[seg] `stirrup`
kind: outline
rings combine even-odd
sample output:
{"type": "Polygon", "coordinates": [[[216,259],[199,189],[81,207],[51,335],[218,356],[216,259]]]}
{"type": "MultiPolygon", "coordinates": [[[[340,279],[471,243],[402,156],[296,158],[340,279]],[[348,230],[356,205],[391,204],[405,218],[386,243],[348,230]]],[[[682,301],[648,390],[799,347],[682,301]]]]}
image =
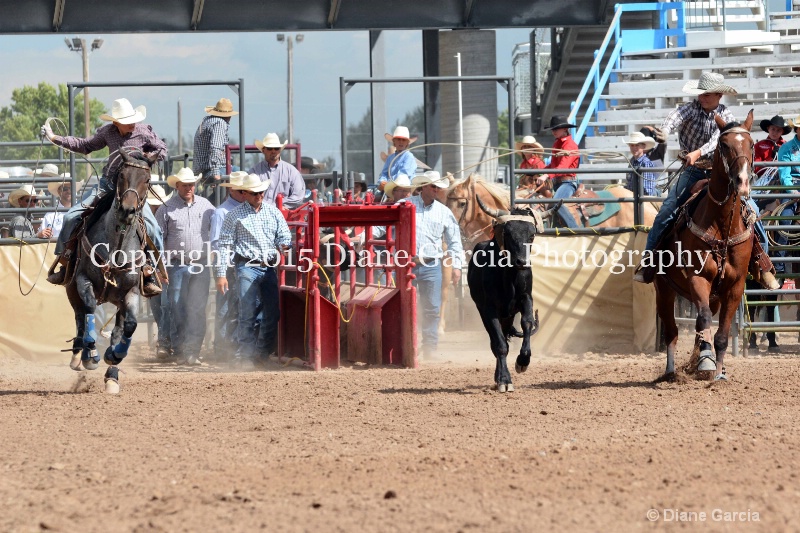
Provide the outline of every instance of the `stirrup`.
{"type": "Polygon", "coordinates": [[[48,271],[47,280],[50,283],[56,285],[65,285],[68,266],[68,260],[64,260],[63,256],[59,255],[52,264],[48,271]],[[61,267],[57,270],[56,270],[59,266],[61,267]]]}

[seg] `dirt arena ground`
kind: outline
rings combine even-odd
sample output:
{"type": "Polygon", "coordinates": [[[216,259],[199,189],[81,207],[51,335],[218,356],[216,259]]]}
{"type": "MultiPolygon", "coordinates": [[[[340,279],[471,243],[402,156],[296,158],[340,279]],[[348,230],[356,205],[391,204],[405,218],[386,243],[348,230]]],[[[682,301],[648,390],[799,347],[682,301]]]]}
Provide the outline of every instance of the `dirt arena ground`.
{"type": "Polygon", "coordinates": [[[516,393],[500,394],[490,391],[493,363],[484,334],[451,333],[441,355],[418,370],[352,367],[318,373],[273,366],[266,371],[243,374],[222,372],[208,365],[193,371],[157,363],[142,349],[125,362],[120,396],[102,393],[102,368],[83,376],[60,364],[40,364],[0,359],[0,470],[0,531],[529,531],[634,531],[647,529],[733,531],[800,531],[799,453],[800,372],[796,346],[784,348],[784,354],[728,360],[729,383],[651,384],[664,368],[663,355],[622,356],[603,354],[536,357],[528,373],[515,376],[516,393]]]}

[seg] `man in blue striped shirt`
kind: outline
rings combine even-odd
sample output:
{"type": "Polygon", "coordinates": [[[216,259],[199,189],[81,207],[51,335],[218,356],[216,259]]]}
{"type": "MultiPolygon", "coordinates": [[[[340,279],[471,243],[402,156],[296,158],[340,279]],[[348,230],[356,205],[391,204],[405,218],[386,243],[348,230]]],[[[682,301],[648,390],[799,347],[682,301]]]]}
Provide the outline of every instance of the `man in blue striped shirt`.
{"type": "Polygon", "coordinates": [[[286,221],[276,207],[264,201],[264,193],[270,186],[269,180],[263,181],[258,175],[249,174],[238,189],[245,192],[245,201],[226,215],[218,241],[219,255],[216,270],[216,287],[219,292],[226,293],[229,287],[226,272],[228,262],[232,257],[236,274],[239,303],[239,320],[237,332],[239,346],[235,355],[237,366],[244,371],[254,368],[254,358],[258,355],[265,358],[275,349],[277,341],[277,327],[280,316],[278,302],[278,288],[276,268],[281,250],[287,248],[291,242],[291,235],[286,221]],[[263,309],[263,319],[260,327],[264,329],[263,336],[266,341],[262,353],[258,354],[255,331],[260,302],[263,309]]]}
{"type": "MultiPolygon", "coordinates": [[[[238,301],[236,290],[230,290],[226,293],[218,291],[216,295],[216,313],[214,347],[216,357],[221,360],[227,358],[227,353],[235,341],[235,335],[238,322],[238,301]]],[[[229,182],[219,185],[228,190],[228,198],[215,210],[211,220],[211,250],[218,252],[218,241],[224,220],[227,214],[245,201],[245,192],[236,188],[242,185],[243,180],[247,173],[243,171],[231,172],[229,182]]],[[[226,271],[229,287],[235,287],[235,270],[230,266],[226,271]]]]}
{"type": "Polygon", "coordinates": [[[428,357],[434,353],[438,344],[438,331],[442,285],[442,260],[449,260],[452,264],[452,282],[457,283],[460,278],[463,253],[458,223],[450,210],[443,204],[435,200],[437,190],[449,187],[448,180],[440,177],[437,171],[429,171],[412,179],[412,185],[419,189],[420,195],[408,197],[405,201],[414,205],[416,209],[416,244],[414,272],[418,289],[417,296],[421,306],[422,340],[423,355],[428,357]],[[447,251],[443,252],[442,245],[443,238],[448,247],[447,251]]]}
{"type": "Polygon", "coordinates": [[[417,168],[417,161],[413,154],[408,150],[409,145],[416,141],[417,137],[411,137],[408,128],[403,126],[398,126],[395,130],[392,137],[392,142],[395,149],[395,153],[389,155],[386,160],[379,178],[378,182],[380,190],[383,191],[386,182],[395,180],[397,176],[402,174],[414,178],[417,168]]]}
{"type": "Polygon", "coordinates": [[[199,354],[206,332],[206,309],[211,275],[207,259],[207,248],[210,238],[211,219],[215,207],[206,199],[194,193],[198,177],[188,168],[182,168],[178,173],[167,178],[167,184],[178,192],[157,209],[155,217],[164,235],[164,255],[170,284],[167,291],[170,330],[169,337],[173,354],[179,364],[198,365],[199,354]]]}

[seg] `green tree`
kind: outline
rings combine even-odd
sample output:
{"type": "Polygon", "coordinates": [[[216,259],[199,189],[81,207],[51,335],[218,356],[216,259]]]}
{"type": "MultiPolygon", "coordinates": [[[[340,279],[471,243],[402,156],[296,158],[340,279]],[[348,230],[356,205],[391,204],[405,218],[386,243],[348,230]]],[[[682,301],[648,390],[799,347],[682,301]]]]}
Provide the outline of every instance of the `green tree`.
{"type": "MultiPolygon", "coordinates": [[[[66,124],[68,120],[68,92],[65,84],[61,84],[56,88],[42,81],[37,87],[27,86],[13,90],[10,105],[0,109],[0,141],[38,141],[40,128],[48,118],[55,117],[64,122],[63,126],[57,121],[51,122],[51,126],[56,134],[66,134],[66,124]]],[[[58,149],[46,141],[41,148],[37,147],[6,147],[0,155],[3,159],[30,159],[32,167],[38,159],[58,158],[58,149]]],[[[98,100],[90,99],[90,126],[93,131],[104,123],[98,117],[107,111],[104,104],[98,100]]],[[[75,101],[75,115],[76,133],[82,136],[84,120],[84,108],[81,94],[75,101]]],[[[108,154],[106,150],[94,153],[91,157],[104,157],[108,154]]]]}
{"type": "Polygon", "coordinates": [[[508,144],[509,126],[509,117],[508,110],[502,110],[498,115],[498,139],[497,146],[503,148],[509,148],[508,144]]]}
{"type": "Polygon", "coordinates": [[[372,147],[372,136],[371,131],[372,127],[371,108],[367,108],[364,114],[358,122],[347,125],[347,138],[348,150],[346,155],[348,168],[350,171],[361,172],[365,174],[368,182],[372,182],[373,174],[372,147]]]}

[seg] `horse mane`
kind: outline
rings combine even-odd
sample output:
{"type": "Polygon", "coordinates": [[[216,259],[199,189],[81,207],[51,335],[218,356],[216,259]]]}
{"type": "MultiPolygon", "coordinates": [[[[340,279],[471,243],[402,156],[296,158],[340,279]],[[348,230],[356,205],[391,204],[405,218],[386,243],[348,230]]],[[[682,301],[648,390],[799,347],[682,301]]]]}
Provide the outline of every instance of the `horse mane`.
{"type": "Polygon", "coordinates": [[[481,176],[477,174],[471,176],[475,183],[480,183],[498,203],[502,208],[508,210],[510,205],[510,196],[508,192],[501,183],[488,182],[481,176]]]}
{"type": "Polygon", "coordinates": [[[734,122],[727,123],[724,127],[720,129],[720,134],[724,133],[728,130],[735,127],[741,127],[740,123],[736,121],[732,121],[734,122]]]}

